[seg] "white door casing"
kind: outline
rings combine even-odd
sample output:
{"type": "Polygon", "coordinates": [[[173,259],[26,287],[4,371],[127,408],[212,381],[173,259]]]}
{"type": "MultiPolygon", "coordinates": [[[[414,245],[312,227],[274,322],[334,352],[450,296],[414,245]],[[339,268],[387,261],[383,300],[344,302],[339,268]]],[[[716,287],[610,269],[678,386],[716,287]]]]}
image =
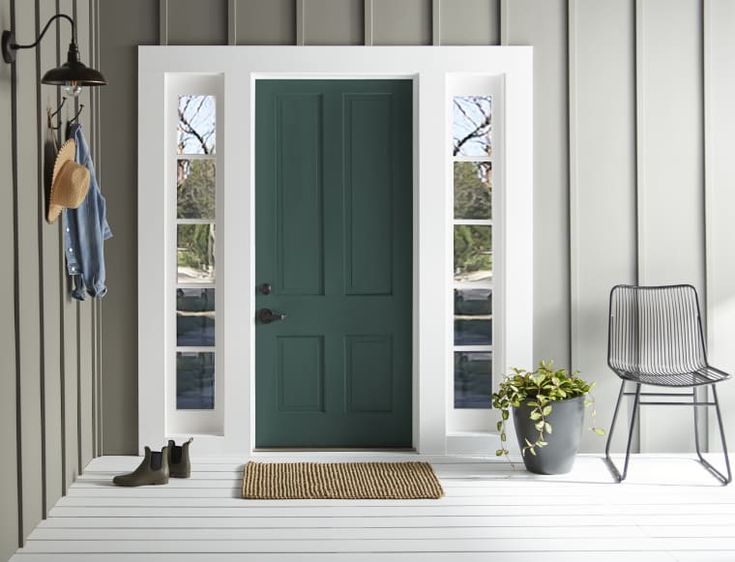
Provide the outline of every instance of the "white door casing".
{"type": "Polygon", "coordinates": [[[254,449],[255,242],[254,237],[254,80],[272,78],[411,78],[414,83],[414,303],[413,398],[414,446],[422,454],[446,454],[450,403],[448,379],[452,379],[452,250],[451,223],[452,215],[451,162],[446,153],[449,125],[451,82],[458,76],[499,76],[504,84],[501,153],[494,179],[502,186],[498,223],[524,227],[503,229],[495,244],[502,261],[496,283],[494,310],[496,315],[495,378],[513,366],[532,364],[532,186],[532,49],[528,47],[392,47],[140,46],[139,50],[138,257],[139,277],[139,448],[160,446],[169,438],[180,439],[170,421],[175,364],[175,325],[169,319],[174,310],[175,230],[171,225],[172,183],[169,153],[177,127],[167,116],[167,96],[180,84],[216,74],[222,87],[218,111],[217,226],[218,251],[217,340],[217,389],[223,421],[223,431],[195,436],[197,456],[246,455],[254,449]]]}

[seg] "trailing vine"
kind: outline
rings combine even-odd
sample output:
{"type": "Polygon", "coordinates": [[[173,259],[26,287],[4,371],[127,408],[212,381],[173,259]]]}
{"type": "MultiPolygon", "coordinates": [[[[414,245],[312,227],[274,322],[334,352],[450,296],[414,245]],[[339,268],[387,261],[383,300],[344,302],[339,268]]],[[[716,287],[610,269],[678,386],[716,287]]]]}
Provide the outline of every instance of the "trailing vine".
{"type": "Polygon", "coordinates": [[[509,418],[511,407],[517,408],[524,403],[531,407],[530,416],[538,433],[534,442],[526,438],[522,451],[523,456],[528,452],[535,456],[536,450],[547,446],[546,436],[551,434],[553,429],[548,419],[553,410],[553,402],[583,396],[585,396],[584,407],[592,406],[591,417],[592,425],[589,429],[599,436],[605,435],[605,429],[595,426],[596,416],[595,400],[591,392],[594,385],[579,377],[577,371],[570,374],[566,369],[554,369],[553,362],[540,361],[536,370],[532,371],[517,368],[500,383],[498,391],[492,395],[492,406],[500,411],[501,418],[497,423],[497,429],[500,435],[501,448],[496,451],[497,456],[508,456],[506,428],[506,423],[509,418]]]}

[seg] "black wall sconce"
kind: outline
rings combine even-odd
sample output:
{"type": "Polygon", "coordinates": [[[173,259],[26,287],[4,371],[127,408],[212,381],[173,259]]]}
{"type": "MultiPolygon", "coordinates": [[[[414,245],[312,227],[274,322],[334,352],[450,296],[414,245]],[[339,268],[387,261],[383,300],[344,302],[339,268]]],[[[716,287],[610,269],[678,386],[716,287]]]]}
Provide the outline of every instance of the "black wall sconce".
{"type": "Polygon", "coordinates": [[[72,36],[68,51],[67,62],[57,68],[51,69],[44,74],[41,80],[43,84],[63,86],[66,95],[78,96],[83,86],[98,86],[107,84],[103,75],[98,71],[83,64],[79,59],[79,51],[77,45],[77,37],[75,23],[71,17],[65,14],[57,14],[49,19],[38,37],[33,43],[25,45],[17,44],[13,32],[5,29],[2,34],[2,55],[5,63],[14,63],[16,59],[16,51],[20,49],[27,49],[34,48],[38,45],[53,22],[58,19],[65,19],[70,23],[72,30],[72,36]]]}

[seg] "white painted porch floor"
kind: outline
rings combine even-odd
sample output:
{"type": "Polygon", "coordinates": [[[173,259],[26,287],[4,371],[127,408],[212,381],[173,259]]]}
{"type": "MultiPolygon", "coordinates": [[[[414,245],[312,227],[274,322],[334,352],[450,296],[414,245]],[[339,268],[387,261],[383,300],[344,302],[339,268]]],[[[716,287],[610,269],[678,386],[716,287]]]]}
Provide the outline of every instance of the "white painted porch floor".
{"type": "MultiPolygon", "coordinates": [[[[596,561],[735,561],[735,485],[723,487],[690,456],[633,456],[628,479],[623,485],[614,483],[600,456],[580,455],[572,473],[555,477],[536,477],[502,460],[370,453],[274,453],[253,455],[258,460],[428,460],[433,464],[447,495],[441,500],[387,501],[307,500],[291,501],[247,501],[239,498],[243,462],[226,458],[194,462],[191,480],[173,480],[166,486],[125,489],[111,485],[112,475],[133,469],[140,460],[135,457],[104,457],[93,460],[83,474],[32,533],[25,546],[11,560],[15,562],[50,561],[264,561],[422,561],[596,561]]],[[[713,454],[713,463],[722,463],[722,457],[713,454]]]]}

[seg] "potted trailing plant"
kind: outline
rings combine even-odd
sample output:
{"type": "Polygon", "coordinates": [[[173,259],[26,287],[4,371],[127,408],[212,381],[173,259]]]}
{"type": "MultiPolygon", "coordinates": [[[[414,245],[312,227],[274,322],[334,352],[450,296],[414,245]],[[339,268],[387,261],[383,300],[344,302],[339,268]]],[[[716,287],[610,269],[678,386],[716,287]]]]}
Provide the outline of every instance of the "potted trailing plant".
{"type": "Polygon", "coordinates": [[[492,395],[492,406],[500,411],[501,417],[497,424],[502,446],[496,452],[497,456],[508,455],[505,425],[512,407],[514,426],[526,469],[537,474],[562,474],[571,471],[578,448],[583,426],[585,408],[592,405],[592,431],[599,435],[604,435],[604,429],[594,426],[596,415],[593,396],[589,393],[594,385],[580,378],[576,372],[570,374],[566,369],[554,369],[553,362],[541,361],[535,371],[514,368],[512,373],[500,383],[498,391],[492,395]]]}

